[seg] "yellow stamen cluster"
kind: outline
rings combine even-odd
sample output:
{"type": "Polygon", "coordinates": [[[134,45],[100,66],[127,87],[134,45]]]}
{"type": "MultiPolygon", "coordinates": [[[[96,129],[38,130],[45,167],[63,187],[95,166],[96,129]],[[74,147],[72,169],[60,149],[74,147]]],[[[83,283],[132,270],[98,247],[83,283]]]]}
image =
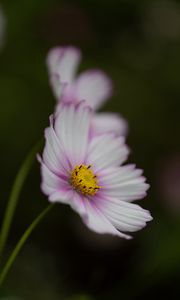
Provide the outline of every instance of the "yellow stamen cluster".
{"type": "Polygon", "coordinates": [[[70,181],[71,185],[79,192],[80,192],[85,195],[87,195],[94,196],[100,188],[101,187],[97,185],[97,178],[96,176],[90,168],[91,168],[91,165],[88,166],[84,164],[80,165],[76,165],[71,174],[70,181]]]}

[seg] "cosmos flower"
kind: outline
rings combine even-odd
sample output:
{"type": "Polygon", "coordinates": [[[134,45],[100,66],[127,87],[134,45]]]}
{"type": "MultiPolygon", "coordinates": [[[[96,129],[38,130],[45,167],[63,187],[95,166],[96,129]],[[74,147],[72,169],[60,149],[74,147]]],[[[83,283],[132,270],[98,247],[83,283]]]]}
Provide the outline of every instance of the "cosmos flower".
{"type": "Polygon", "coordinates": [[[129,239],[131,237],[123,232],[133,232],[139,230],[145,226],[152,218],[149,212],[138,205],[130,202],[144,197],[149,186],[142,175],[142,171],[138,169],[133,165],[129,165],[121,166],[127,158],[129,151],[124,142],[124,138],[111,133],[102,134],[98,136],[91,135],[92,115],[91,109],[83,101],[77,104],[73,103],[62,103],[58,115],[50,118],[50,127],[45,130],[45,134],[46,142],[42,158],[38,158],[41,164],[42,182],[42,190],[48,197],[50,202],[59,202],[69,204],[82,218],[85,224],[92,230],[98,233],[108,233],[129,239]]]}
{"type": "MultiPolygon", "coordinates": [[[[59,104],[62,102],[68,103],[69,102],[78,102],[86,99],[87,104],[94,110],[98,109],[103,105],[105,101],[111,97],[112,93],[112,81],[105,73],[100,70],[88,70],[81,73],[80,75],[76,76],[78,67],[80,63],[81,58],[81,54],[80,50],[74,47],[57,47],[50,50],[47,57],[47,65],[50,79],[50,83],[54,94],[57,100],[57,112],[59,109],[59,104]]],[[[104,132],[114,132],[121,135],[126,135],[128,127],[126,121],[122,117],[117,114],[109,113],[99,113],[94,115],[95,128],[98,130],[93,132],[98,134],[104,132]]]]}

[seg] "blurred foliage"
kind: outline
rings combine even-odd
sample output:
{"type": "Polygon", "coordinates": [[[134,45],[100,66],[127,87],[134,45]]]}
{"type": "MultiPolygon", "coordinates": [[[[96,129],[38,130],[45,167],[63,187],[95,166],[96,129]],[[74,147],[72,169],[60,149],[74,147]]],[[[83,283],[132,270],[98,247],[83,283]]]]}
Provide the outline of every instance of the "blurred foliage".
{"type": "MultiPolygon", "coordinates": [[[[146,200],[142,202],[144,207],[151,210],[154,220],[143,232],[135,234],[135,239],[129,242],[109,237],[97,236],[84,227],[78,216],[67,207],[60,204],[57,210],[52,212],[33,234],[30,240],[18,258],[4,286],[1,299],[25,299],[29,300],[50,299],[76,300],[105,299],[148,299],[159,296],[166,298],[180,299],[179,281],[180,271],[180,210],[174,215],[164,204],[166,200],[159,178],[161,164],[180,151],[180,1],[162,0],[155,1],[119,0],[76,0],[72,1],[44,0],[1,0],[7,23],[5,44],[0,53],[0,97],[1,101],[0,118],[1,153],[0,158],[1,171],[0,208],[1,220],[12,183],[17,170],[30,148],[42,137],[44,129],[48,123],[48,117],[53,111],[55,101],[49,86],[45,60],[48,49],[56,45],[74,44],[82,49],[84,56],[80,69],[99,67],[109,73],[114,82],[115,91],[112,100],[107,103],[104,109],[121,113],[129,122],[129,132],[128,143],[132,149],[130,160],[145,170],[145,174],[152,187],[146,200]]],[[[46,204],[47,200],[40,192],[39,184],[40,180],[38,163],[33,169],[24,188],[13,224],[8,247],[10,251],[25,228],[46,204]]]]}

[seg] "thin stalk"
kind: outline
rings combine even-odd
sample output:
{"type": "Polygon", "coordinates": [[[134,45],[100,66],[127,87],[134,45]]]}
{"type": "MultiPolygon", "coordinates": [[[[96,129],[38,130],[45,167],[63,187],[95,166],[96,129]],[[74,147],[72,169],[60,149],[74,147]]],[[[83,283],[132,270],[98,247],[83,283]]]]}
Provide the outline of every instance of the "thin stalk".
{"type": "Polygon", "coordinates": [[[35,146],[28,155],[24,161],[21,167],[18,172],[13,185],[10,196],[8,201],[7,206],[2,224],[0,235],[0,260],[3,253],[8,237],[10,228],[14,214],[17,204],[19,197],[19,195],[22,189],[23,185],[30,170],[35,160],[36,154],[39,149],[41,144],[42,144],[42,140],[35,145],[35,146]]]}
{"type": "Polygon", "coordinates": [[[0,274],[0,286],[2,285],[12,265],[20,251],[25,243],[32,232],[40,222],[51,209],[54,205],[55,204],[49,204],[35,219],[31,224],[26,230],[16,245],[13,251],[7,261],[5,265],[0,274]]]}

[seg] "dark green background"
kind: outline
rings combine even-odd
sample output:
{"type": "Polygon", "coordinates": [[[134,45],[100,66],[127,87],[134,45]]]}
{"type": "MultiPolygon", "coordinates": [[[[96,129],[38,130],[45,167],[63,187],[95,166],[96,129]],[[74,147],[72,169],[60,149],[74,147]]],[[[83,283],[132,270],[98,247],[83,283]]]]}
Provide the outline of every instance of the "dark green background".
{"type": "MultiPolygon", "coordinates": [[[[105,106],[104,110],[119,112],[129,121],[128,143],[132,151],[129,162],[135,162],[139,168],[143,168],[151,186],[147,198],[141,202],[144,207],[151,210],[154,220],[142,231],[135,234],[133,241],[126,241],[116,238],[99,236],[90,232],[82,223],[79,217],[67,207],[59,204],[46,218],[33,234],[16,261],[4,285],[2,295],[11,296],[29,300],[44,299],[82,300],[95,299],[147,299],[158,297],[179,299],[180,295],[179,279],[180,275],[180,193],[174,197],[173,190],[180,185],[180,122],[180,2],[176,1],[84,0],[69,1],[47,0],[5,0],[1,1],[7,20],[6,44],[0,53],[0,197],[0,218],[2,218],[13,180],[22,161],[33,145],[42,137],[44,128],[48,125],[48,116],[53,112],[55,101],[49,86],[45,60],[48,49],[54,46],[71,44],[81,48],[84,56],[80,69],[99,67],[106,71],[113,79],[115,90],[113,97],[105,106]],[[172,197],[166,194],[167,184],[173,182],[172,197]],[[168,171],[169,166],[173,172],[168,171]]],[[[20,197],[9,240],[8,247],[10,251],[26,227],[33,219],[48,203],[47,198],[40,193],[40,181],[39,166],[36,162],[20,197]]]]}

